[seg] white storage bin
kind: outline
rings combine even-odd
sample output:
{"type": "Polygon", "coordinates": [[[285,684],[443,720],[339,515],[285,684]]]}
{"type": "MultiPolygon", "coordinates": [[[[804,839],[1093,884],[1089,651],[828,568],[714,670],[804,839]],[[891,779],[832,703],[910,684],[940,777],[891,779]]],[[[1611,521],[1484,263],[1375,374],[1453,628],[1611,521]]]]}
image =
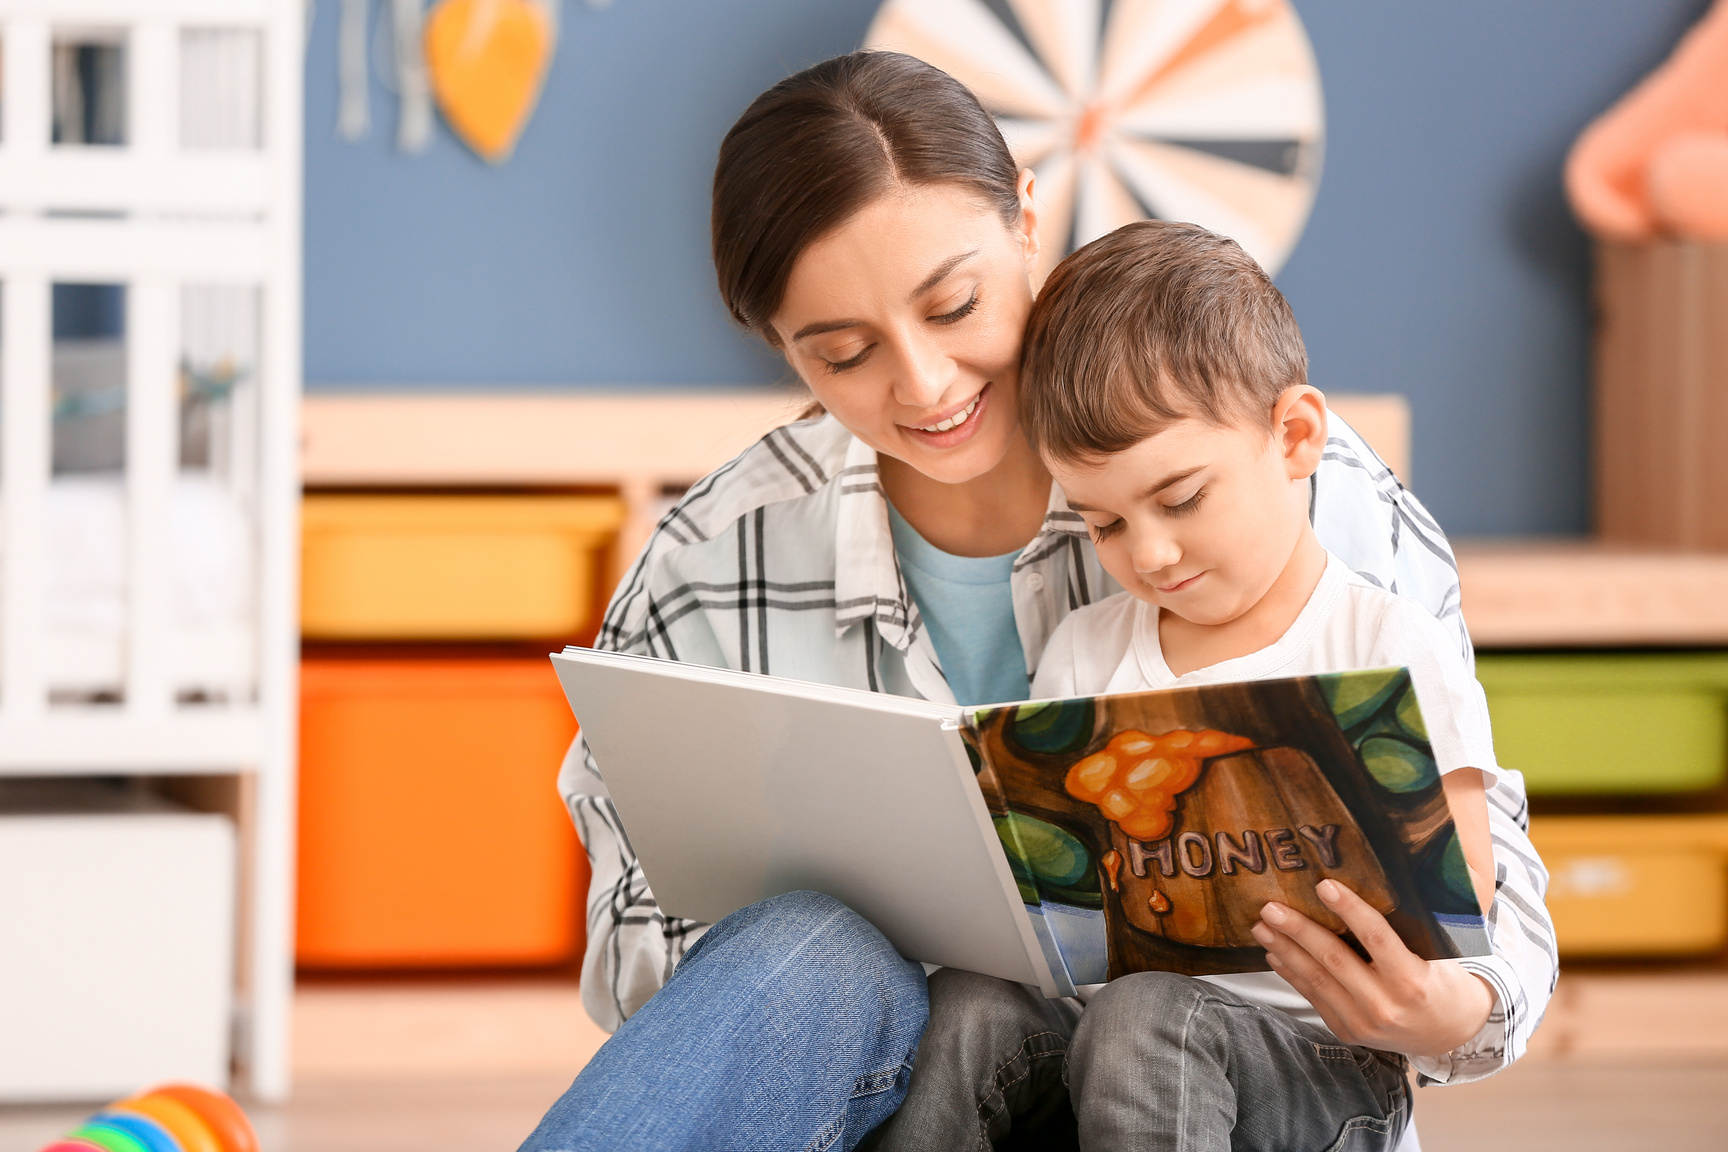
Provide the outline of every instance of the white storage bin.
{"type": "Polygon", "coordinates": [[[105,1100],[166,1080],[228,1084],[235,931],[235,834],[227,817],[190,812],[144,797],[87,791],[46,801],[40,793],[20,802],[14,789],[0,793],[0,1101],[105,1100]]]}

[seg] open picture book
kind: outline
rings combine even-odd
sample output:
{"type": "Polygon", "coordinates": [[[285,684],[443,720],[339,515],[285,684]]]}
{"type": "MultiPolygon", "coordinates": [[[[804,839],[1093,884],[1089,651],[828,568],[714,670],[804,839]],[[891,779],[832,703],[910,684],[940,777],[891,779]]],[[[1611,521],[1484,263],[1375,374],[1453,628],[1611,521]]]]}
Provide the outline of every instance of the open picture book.
{"type": "Polygon", "coordinates": [[[832,895],[872,922],[909,959],[1035,984],[1052,997],[1144,969],[1204,975],[1269,969],[1250,932],[1267,900],[1277,900],[1350,938],[1313,889],[1330,876],[1381,911],[1412,952],[1429,960],[1486,954],[1488,939],[1407,670],[1384,669],[974,708],[574,647],[552,657],[564,689],[661,911],[706,923],[778,893],[808,889],[832,895]]]}

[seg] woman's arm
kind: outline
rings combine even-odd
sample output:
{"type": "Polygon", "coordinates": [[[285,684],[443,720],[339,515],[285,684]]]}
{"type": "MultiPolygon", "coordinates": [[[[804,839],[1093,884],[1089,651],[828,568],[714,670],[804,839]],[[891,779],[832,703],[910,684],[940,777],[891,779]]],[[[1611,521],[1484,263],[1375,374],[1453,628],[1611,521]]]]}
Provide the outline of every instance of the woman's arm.
{"type": "Polygon", "coordinates": [[[1453,645],[1464,655],[1467,666],[1473,667],[1473,651],[1462,613],[1457,567],[1446,535],[1413,494],[1408,491],[1366,443],[1337,413],[1328,411],[1328,439],[1320,466],[1313,477],[1311,521],[1323,545],[1359,574],[1379,586],[1417,602],[1444,625],[1453,645]]]}
{"type": "MultiPolygon", "coordinates": [[[[586,904],[586,939],[581,985],[583,1003],[592,1020],[613,1032],[664,984],[687,949],[697,941],[708,925],[662,914],[631,846],[609,793],[583,737],[577,733],[559,771],[558,788],[590,861],[590,879],[586,904]]],[[[660,656],[685,655],[719,663],[700,613],[686,615],[675,625],[658,626],[651,580],[657,566],[687,539],[672,514],[660,525],[621,583],[608,607],[595,648],[660,656]]]]}
{"type": "Polygon", "coordinates": [[[664,984],[687,949],[706,931],[707,925],[662,914],[655,900],[581,734],[573,741],[560,772],[559,788],[590,861],[591,875],[587,897],[587,943],[582,966],[581,993],[585,1009],[600,1027],[613,1032],[664,984]]]}

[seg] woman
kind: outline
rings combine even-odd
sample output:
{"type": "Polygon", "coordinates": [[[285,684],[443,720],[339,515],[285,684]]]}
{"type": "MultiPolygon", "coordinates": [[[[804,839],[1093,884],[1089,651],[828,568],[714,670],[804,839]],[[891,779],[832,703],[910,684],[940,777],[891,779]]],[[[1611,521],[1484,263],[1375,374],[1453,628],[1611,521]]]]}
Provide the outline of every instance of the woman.
{"type": "MultiPolygon", "coordinates": [[[[1047,637],[1068,611],[1119,590],[1100,568],[1085,532],[1018,431],[1015,380],[1039,243],[1032,174],[1016,168],[994,123],[962,85],[924,63],[892,53],[859,53],[828,61],[778,84],[747,109],[721,147],[713,191],[713,248],[722,296],[735,319],[783,354],[826,413],[780,429],[695,486],[664,520],[613,599],[597,646],[945,701],[980,703],[1023,698],[1047,637]]],[[[595,1020],[618,1030],[523,1148],[853,1148],[873,1129],[878,1147],[974,1147],[1046,1125],[1071,1125],[1060,1070],[1082,1009],[998,980],[943,970],[926,980],[858,916],[826,897],[794,893],[739,912],[711,929],[660,914],[591,759],[578,739],[559,781],[593,863],[582,996],[595,1020]]],[[[1313,483],[1312,515],[1323,542],[1366,576],[1420,601],[1453,626],[1468,651],[1450,551],[1438,527],[1358,437],[1334,416],[1325,460],[1313,483]]],[[[1541,1007],[1502,993],[1503,1011],[1472,1052],[1516,1053],[1541,1007]]],[[[1517,782],[1491,797],[1498,833],[1519,844],[1517,782]]],[[[1531,910],[1541,908],[1534,873],[1510,878],[1531,910]]],[[[1538,910],[1518,921],[1534,935],[1552,934],[1538,910]]]]}

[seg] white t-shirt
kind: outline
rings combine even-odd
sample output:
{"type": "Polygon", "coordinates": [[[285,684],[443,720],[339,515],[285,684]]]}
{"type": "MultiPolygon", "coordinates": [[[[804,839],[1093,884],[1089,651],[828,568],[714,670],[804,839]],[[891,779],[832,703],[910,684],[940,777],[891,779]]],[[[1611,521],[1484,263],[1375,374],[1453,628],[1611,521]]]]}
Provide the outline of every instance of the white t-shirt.
{"type": "MultiPolygon", "coordinates": [[[[1338,557],[1329,553],[1326,569],[1301,613],[1280,640],[1259,651],[1175,676],[1165,661],[1158,634],[1158,608],[1124,592],[1071,613],[1052,634],[1033,684],[1034,700],[1289,677],[1405,665],[1410,671],[1438,770],[1443,774],[1465,767],[1478,768],[1490,788],[1498,775],[1485,696],[1448,630],[1419,603],[1385,591],[1352,572],[1338,557]]],[[[1281,977],[1269,972],[1200,977],[1246,1000],[1282,1010],[1307,1022],[1326,1027],[1313,1006],[1281,977]]]]}

